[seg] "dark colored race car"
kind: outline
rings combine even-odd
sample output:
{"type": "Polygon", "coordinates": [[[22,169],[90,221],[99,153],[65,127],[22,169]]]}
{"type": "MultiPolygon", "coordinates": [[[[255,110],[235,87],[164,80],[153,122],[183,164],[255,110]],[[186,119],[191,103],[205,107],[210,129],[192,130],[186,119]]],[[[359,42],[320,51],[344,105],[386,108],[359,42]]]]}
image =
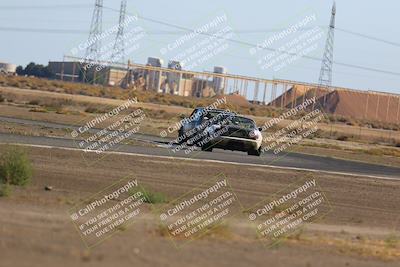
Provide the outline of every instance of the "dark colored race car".
{"type": "Polygon", "coordinates": [[[187,123],[183,123],[179,131],[179,135],[178,140],[185,142],[189,145],[195,145],[200,147],[204,151],[211,151],[216,148],[235,151],[234,150],[246,152],[250,155],[260,156],[261,152],[262,136],[260,130],[252,119],[245,117],[236,115],[235,113],[223,110],[216,109],[210,110],[206,110],[202,108],[196,108],[191,115],[190,119],[187,123]]]}
{"type": "Polygon", "coordinates": [[[178,143],[183,144],[181,143],[185,143],[188,145],[194,145],[198,144],[204,133],[204,130],[211,125],[215,123],[223,117],[234,115],[235,114],[227,110],[217,109],[207,109],[200,107],[195,109],[192,113],[189,118],[182,119],[182,124],[178,132],[178,143]]]}

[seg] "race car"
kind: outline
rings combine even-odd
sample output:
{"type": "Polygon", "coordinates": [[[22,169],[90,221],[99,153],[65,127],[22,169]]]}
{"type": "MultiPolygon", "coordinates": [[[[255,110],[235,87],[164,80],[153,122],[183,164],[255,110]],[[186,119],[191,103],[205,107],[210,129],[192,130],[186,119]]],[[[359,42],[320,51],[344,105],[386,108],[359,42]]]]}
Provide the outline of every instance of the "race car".
{"type": "Polygon", "coordinates": [[[257,128],[256,123],[252,119],[242,116],[240,116],[230,111],[215,109],[206,111],[202,108],[197,108],[192,113],[190,122],[184,123],[179,131],[179,139],[184,141],[191,145],[195,145],[201,147],[202,150],[211,152],[214,148],[218,148],[226,150],[247,152],[250,155],[261,156],[261,151],[262,137],[260,128],[257,128]]]}
{"type": "Polygon", "coordinates": [[[206,137],[207,142],[202,141],[201,148],[204,151],[212,151],[214,147],[226,150],[247,152],[249,155],[260,156],[261,152],[262,138],[261,129],[256,127],[256,123],[252,119],[241,116],[234,116],[228,120],[228,123],[220,125],[218,124],[214,124],[206,128],[208,139],[206,137]]]}
{"type": "Polygon", "coordinates": [[[220,121],[225,117],[233,116],[236,114],[228,110],[218,109],[207,109],[202,107],[194,108],[194,110],[188,118],[184,118],[181,122],[182,124],[178,132],[178,140],[177,138],[179,144],[185,143],[187,145],[197,145],[203,138],[205,128],[206,130],[210,125],[216,124],[220,121]]]}

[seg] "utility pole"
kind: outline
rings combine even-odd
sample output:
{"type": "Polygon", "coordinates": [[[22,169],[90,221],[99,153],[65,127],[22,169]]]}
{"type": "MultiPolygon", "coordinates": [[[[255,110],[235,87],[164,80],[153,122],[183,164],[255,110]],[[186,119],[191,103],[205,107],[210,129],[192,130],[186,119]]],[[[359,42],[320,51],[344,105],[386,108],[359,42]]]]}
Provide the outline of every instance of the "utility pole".
{"type": "Polygon", "coordinates": [[[118,31],[116,37],[112,55],[111,58],[111,62],[117,61],[124,62],[125,60],[125,53],[124,30],[125,18],[126,14],[127,2],[126,0],[122,0],[121,3],[119,20],[119,24],[118,31]]]}
{"type": "Polygon", "coordinates": [[[86,48],[85,60],[91,60],[98,61],[100,58],[101,40],[102,28],[103,6],[103,0],[96,0],[91,23],[87,50],[86,48]]]}
{"type": "MultiPolygon", "coordinates": [[[[322,61],[319,79],[319,85],[317,90],[321,88],[328,90],[332,85],[332,73],[333,59],[334,43],[335,23],[336,7],[336,3],[334,2],[332,7],[331,14],[331,18],[328,33],[327,39],[325,45],[325,49],[322,61]]],[[[324,95],[323,106],[325,106],[326,102],[326,92],[324,95]]],[[[314,95],[315,97],[315,92],[314,95]]]]}

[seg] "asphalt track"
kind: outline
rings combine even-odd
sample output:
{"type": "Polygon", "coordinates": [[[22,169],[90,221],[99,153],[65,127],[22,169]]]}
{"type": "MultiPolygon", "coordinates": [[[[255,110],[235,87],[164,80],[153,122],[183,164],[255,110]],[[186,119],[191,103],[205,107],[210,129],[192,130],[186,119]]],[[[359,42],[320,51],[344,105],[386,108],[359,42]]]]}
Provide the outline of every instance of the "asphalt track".
{"type": "MultiPolygon", "coordinates": [[[[400,180],[400,168],[391,167],[338,159],[297,153],[289,153],[277,155],[270,153],[263,153],[261,157],[249,156],[245,153],[241,152],[235,152],[216,149],[212,152],[204,152],[197,150],[185,155],[184,151],[172,152],[171,148],[160,142],[157,146],[126,145],[120,145],[112,148],[108,152],[118,152],[139,155],[163,157],[171,157],[178,160],[183,159],[195,159],[199,161],[207,161],[224,162],[239,165],[241,164],[259,166],[271,166],[285,168],[326,172],[337,173],[341,173],[347,175],[359,175],[380,178],[378,177],[400,180]]],[[[74,149],[78,149],[76,142],[72,139],[50,137],[32,136],[28,136],[0,133],[0,143],[24,144],[26,145],[45,146],[74,149]]],[[[131,138],[157,144],[160,137],[150,136],[140,134],[131,138]]]]}

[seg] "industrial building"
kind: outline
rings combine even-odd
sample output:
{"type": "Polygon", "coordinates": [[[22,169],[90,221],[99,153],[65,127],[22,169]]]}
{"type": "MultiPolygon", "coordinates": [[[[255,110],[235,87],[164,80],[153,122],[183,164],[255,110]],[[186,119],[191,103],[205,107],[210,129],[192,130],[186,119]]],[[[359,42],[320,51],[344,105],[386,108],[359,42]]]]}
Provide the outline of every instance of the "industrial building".
{"type": "Polygon", "coordinates": [[[72,62],[64,61],[50,61],[48,65],[51,72],[55,74],[56,79],[59,79],[64,81],[79,82],[83,82],[83,76],[81,71],[80,71],[83,67],[82,63],[78,62],[70,61],[72,62]]]}
{"type": "Polygon", "coordinates": [[[3,62],[0,62],[0,73],[6,74],[10,74],[14,75],[16,72],[16,68],[18,67],[14,64],[7,63],[3,62]]]}
{"type": "MultiPolygon", "coordinates": [[[[213,87],[215,91],[216,94],[220,95],[224,93],[225,83],[225,78],[217,77],[213,77],[213,87]]],[[[224,67],[219,66],[215,66],[214,69],[214,73],[222,74],[226,74],[227,73],[227,69],[224,67]]]]}
{"type": "Polygon", "coordinates": [[[83,63],[79,61],[50,61],[49,64],[49,69],[55,74],[57,79],[73,82],[82,82],[89,83],[106,85],[111,86],[123,86],[126,81],[128,71],[126,68],[115,66],[110,66],[98,64],[83,63]]]}
{"type": "MultiPolygon", "coordinates": [[[[147,84],[147,90],[150,90],[162,93],[161,87],[162,79],[162,75],[160,71],[152,70],[148,70],[143,73],[146,78],[147,84]]],[[[163,63],[162,59],[151,57],[149,57],[147,62],[147,66],[155,67],[157,68],[161,68],[163,64],[163,63]]]]}
{"type": "MultiPolygon", "coordinates": [[[[217,94],[225,94],[226,78],[220,76],[216,77],[211,73],[203,73],[207,76],[200,76],[195,72],[184,71],[182,64],[178,61],[172,60],[168,62],[168,68],[163,67],[163,60],[155,57],[149,57],[146,65],[132,64],[129,61],[127,65],[119,64],[109,64],[106,62],[83,62],[83,60],[78,58],[73,58],[69,61],[53,61],[49,62],[49,69],[54,73],[56,78],[61,80],[73,82],[80,82],[127,88],[134,83],[137,89],[153,91],[158,93],[173,94],[173,95],[202,97],[213,96],[217,94]]],[[[224,75],[227,70],[223,67],[214,67],[214,73],[224,75]]]]}

